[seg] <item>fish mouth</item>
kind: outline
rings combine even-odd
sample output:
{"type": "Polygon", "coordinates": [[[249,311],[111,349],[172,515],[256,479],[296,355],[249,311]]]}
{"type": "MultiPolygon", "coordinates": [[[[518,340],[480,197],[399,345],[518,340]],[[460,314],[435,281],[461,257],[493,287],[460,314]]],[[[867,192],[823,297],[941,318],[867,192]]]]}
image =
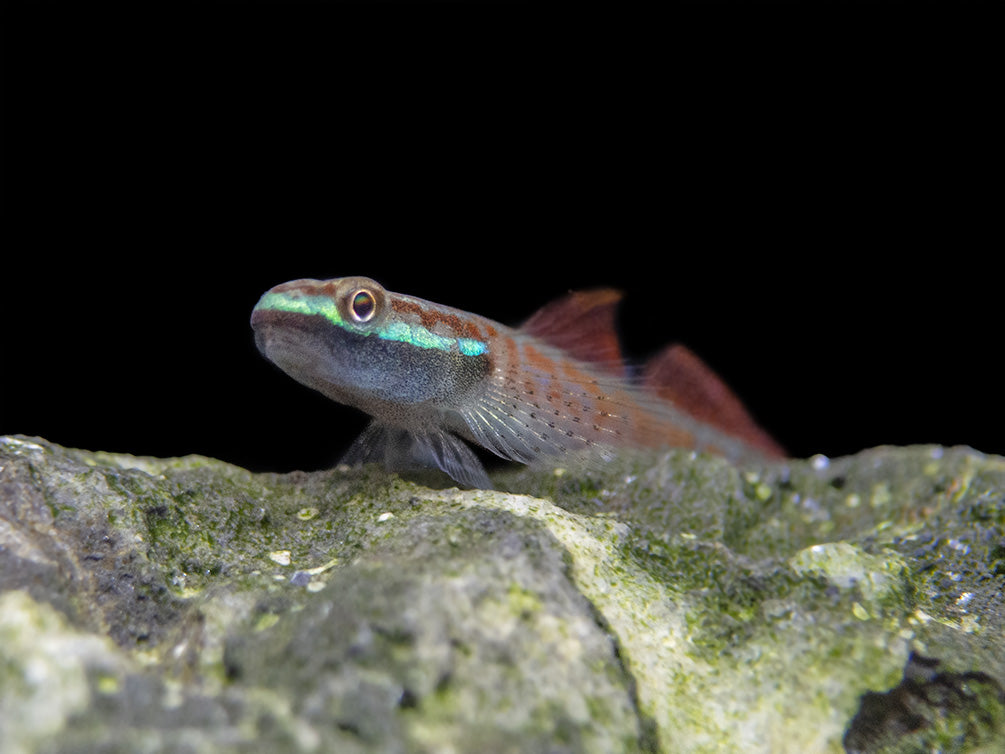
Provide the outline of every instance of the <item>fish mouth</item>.
{"type": "Polygon", "coordinates": [[[261,354],[276,367],[297,381],[334,399],[339,390],[333,370],[334,362],[327,343],[317,330],[306,325],[300,326],[270,322],[268,316],[255,324],[255,343],[261,354]]]}
{"type": "Polygon", "coordinates": [[[251,327],[257,331],[262,328],[281,326],[296,326],[297,320],[302,320],[306,318],[303,314],[296,313],[279,310],[262,306],[260,302],[253,310],[251,315],[250,322],[251,327]]]}
{"type": "Polygon", "coordinates": [[[255,341],[259,351],[270,360],[281,366],[288,363],[306,365],[316,361],[319,354],[328,352],[327,345],[317,330],[308,323],[300,321],[285,322],[275,322],[268,316],[253,324],[255,341]]]}
{"type": "Polygon", "coordinates": [[[256,307],[252,312],[250,323],[253,330],[257,348],[265,357],[287,371],[287,366],[303,368],[317,362],[319,354],[327,353],[328,349],[323,334],[326,329],[321,317],[260,307],[256,307]]]}
{"type": "Polygon", "coordinates": [[[256,335],[256,341],[285,340],[293,341],[301,338],[312,339],[320,339],[320,333],[327,330],[327,322],[323,316],[275,309],[258,305],[252,312],[250,324],[256,335]]]}

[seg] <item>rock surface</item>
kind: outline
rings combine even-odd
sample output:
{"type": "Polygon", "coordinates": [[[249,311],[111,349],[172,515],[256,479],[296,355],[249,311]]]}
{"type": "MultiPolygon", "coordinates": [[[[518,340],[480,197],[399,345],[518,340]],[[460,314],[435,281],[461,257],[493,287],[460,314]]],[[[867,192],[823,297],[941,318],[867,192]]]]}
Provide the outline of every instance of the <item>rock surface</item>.
{"type": "Polygon", "coordinates": [[[521,493],[437,489],[372,470],[257,475],[208,458],[154,459],[66,449],[37,438],[0,437],[0,752],[679,752],[1002,751],[1005,743],[1005,460],[963,448],[878,448],[850,457],[742,467],[686,452],[620,459],[604,471],[582,474],[509,469],[494,476],[499,487],[521,493]]]}

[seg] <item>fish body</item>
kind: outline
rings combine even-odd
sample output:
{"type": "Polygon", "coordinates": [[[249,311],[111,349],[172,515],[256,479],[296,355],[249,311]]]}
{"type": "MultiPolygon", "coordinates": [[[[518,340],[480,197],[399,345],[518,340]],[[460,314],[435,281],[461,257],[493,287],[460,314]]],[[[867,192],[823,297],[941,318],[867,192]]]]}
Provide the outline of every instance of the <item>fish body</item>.
{"type": "Polygon", "coordinates": [[[610,290],[573,293],[543,308],[516,330],[481,316],[387,290],[367,277],[349,277],[330,280],[297,280],[279,285],[262,295],[250,319],[260,352],[293,378],[336,401],[359,408],[372,417],[371,423],[347,453],[346,463],[378,461],[393,469],[433,465],[469,487],[492,487],[480,461],[466,443],[474,443],[506,459],[524,463],[572,455],[605,457],[615,449],[689,445],[732,456],[781,456],[781,449],[753,423],[738,401],[714,374],[681,345],[670,348],[651,362],[640,381],[631,381],[623,364],[614,328],[614,310],[621,295],[610,290]],[[690,400],[734,409],[733,427],[714,426],[715,409],[705,405],[705,416],[682,405],[690,400]]]}

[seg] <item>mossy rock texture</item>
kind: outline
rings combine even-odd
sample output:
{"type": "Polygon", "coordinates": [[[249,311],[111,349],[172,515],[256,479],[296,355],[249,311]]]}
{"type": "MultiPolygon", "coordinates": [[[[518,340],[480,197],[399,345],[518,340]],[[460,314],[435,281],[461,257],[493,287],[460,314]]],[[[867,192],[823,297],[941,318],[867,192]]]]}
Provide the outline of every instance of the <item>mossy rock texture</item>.
{"type": "Polygon", "coordinates": [[[1005,460],[960,447],[875,448],[850,457],[740,466],[689,451],[622,457],[590,472],[507,468],[492,476],[500,491],[458,490],[389,475],[376,468],[260,475],[208,458],[155,459],[63,448],[38,438],[0,437],[0,751],[7,752],[836,752],[1005,752],[1005,460]]]}

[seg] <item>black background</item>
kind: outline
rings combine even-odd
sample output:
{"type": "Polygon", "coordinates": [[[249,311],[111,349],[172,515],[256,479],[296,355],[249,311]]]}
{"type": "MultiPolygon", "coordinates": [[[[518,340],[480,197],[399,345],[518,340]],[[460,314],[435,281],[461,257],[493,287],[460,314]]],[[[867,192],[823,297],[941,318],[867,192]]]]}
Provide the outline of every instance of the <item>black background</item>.
{"type": "Polygon", "coordinates": [[[1002,138],[1001,14],[967,4],[886,9],[692,6],[649,13],[542,11],[531,6],[218,6],[215,11],[130,13],[14,8],[4,14],[2,326],[0,432],[39,435],[68,446],[157,455],[206,454],[262,471],[329,466],[366,420],[294,383],[256,354],[247,318],[261,292],[291,278],[368,274],[388,287],[515,324],[569,288],[611,285],[626,291],[621,323],[627,354],[638,362],[671,340],[684,342],[713,365],[792,454],[847,454],[876,444],[945,443],[1005,454],[1002,138]]]}

